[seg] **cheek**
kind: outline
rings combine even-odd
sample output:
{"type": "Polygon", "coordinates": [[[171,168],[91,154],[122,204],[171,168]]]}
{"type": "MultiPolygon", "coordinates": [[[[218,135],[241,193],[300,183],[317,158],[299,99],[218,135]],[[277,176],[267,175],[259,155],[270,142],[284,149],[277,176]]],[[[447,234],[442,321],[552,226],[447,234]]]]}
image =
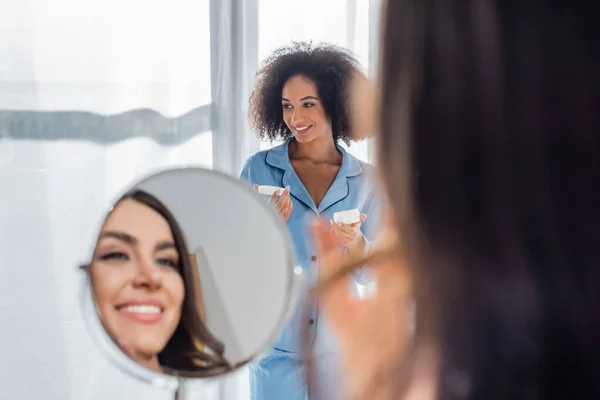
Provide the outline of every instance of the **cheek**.
{"type": "Polygon", "coordinates": [[[118,271],[114,271],[110,268],[103,268],[103,266],[93,265],[90,269],[90,277],[92,286],[92,290],[96,301],[99,304],[109,302],[117,296],[120,289],[126,280],[122,273],[118,273],[118,271]]]}
{"type": "Polygon", "coordinates": [[[114,322],[115,311],[114,304],[120,293],[127,285],[127,278],[124,271],[116,271],[108,266],[98,265],[100,266],[91,267],[90,272],[91,285],[95,303],[101,320],[103,321],[107,329],[112,336],[116,334],[114,322]]]}
{"type": "Polygon", "coordinates": [[[185,295],[185,288],[183,280],[181,276],[177,273],[173,272],[166,277],[164,282],[165,288],[172,303],[172,306],[180,309],[184,299],[185,295]]]}
{"type": "Polygon", "coordinates": [[[292,114],[291,110],[285,109],[283,109],[282,117],[284,121],[284,122],[290,129],[292,114]]]}
{"type": "Polygon", "coordinates": [[[327,128],[331,126],[331,122],[326,113],[323,107],[315,107],[311,109],[311,113],[310,114],[311,118],[315,123],[324,128],[327,128]]]}

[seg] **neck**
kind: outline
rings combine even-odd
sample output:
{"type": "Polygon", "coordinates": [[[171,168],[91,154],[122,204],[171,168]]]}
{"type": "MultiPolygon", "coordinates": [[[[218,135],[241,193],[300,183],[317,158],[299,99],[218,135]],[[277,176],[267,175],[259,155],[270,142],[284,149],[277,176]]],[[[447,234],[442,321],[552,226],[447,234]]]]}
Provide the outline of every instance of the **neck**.
{"type": "Polygon", "coordinates": [[[301,143],[294,139],[290,144],[289,148],[290,158],[299,159],[307,159],[316,162],[337,163],[341,161],[342,156],[338,150],[332,136],[327,138],[319,138],[307,143],[301,143]]]}

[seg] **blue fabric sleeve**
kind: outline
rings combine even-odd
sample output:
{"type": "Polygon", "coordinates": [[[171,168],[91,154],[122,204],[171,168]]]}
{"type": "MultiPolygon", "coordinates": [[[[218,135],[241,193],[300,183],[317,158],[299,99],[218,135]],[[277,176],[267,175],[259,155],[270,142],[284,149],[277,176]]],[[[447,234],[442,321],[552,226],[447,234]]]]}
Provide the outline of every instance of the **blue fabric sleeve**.
{"type": "Polygon", "coordinates": [[[252,185],[253,183],[251,176],[251,161],[252,157],[249,157],[244,163],[241,170],[240,175],[240,179],[252,185]]]}

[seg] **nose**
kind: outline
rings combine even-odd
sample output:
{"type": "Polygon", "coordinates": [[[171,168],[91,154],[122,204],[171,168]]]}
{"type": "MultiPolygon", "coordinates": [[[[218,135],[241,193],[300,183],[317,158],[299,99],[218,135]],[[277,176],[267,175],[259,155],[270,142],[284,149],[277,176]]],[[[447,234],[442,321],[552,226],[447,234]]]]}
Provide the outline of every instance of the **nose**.
{"type": "Polygon", "coordinates": [[[298,108],[294,108],[292,113],[291,120],[292,125],[296,126],[303,121],[303,115],[302,111],[298,108]]]}
{"type": "Polygon", "coordinates": [[[134,287],[143,288],[147,288],[153,290],[160,288],[162,284],[160,273],[156,267],[155,269],[154,263],[152,259],[139,259],[136,266],[136,274],[134,278],[133,283],[134,287]]]}

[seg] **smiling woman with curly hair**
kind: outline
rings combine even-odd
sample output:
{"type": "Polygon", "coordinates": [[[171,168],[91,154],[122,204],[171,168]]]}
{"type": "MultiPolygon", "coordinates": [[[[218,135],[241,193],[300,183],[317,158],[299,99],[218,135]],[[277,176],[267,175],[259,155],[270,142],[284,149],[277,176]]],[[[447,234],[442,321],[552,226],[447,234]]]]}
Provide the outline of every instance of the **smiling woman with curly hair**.
{"type": "Polygon", "coordinates": [[[325,112],[331,121],[331,131],[335,143],[341,140],[347,144],[350,142],[348,100],[350,79],[351,75],[359,70],[358,64],[350,52],[342,48],[331,45],[320,45],[316,46],[311,43],[299,42],[287,47],[279,48],[268,58],[263,63],[263,68],[258,72],[256,86],[250,98],[250,116],[252,127],[261,139],[267,139],[271,141],[289,138],[293,136],[291,129],[287,124],[281,111],[282,105],[282,91],[287,81],[294,76],[301,76],[310,81],[315,85],[325,112]]]}
{"type": "MultiPolygon", "coordinates": [[[[266,185],[282,188],[268,199],[286,223],[294,244],[298,263],[303,269],[306,283],[314,282],[318,274],[317,251],[308,234],[306,221],[310,217],[328,218],[338,244],[350,254],[364,254],[369,248],[379,217],[381,202],[373,183],[371,165],[362,162],[347,152],[339,142],[350,143],[350,87],[356,76],[364,78],[357,62],[349,51],[333,45],[314,45],[310,43],[293,43],[277,50],[263,62],[262,69],[258,72],[256,86],[250,98],[250,122],[259,138],[270,141],[283,140],[282,144],[252,155],[244,165],[240,178],[255,186],[266,185]],[[333,218],[335,212],[358,209],[353,220],[334,223],[333,218]]],[[[336,387],[340,380],[336,341],[330,336],[327,324],[315,309],[307,321],[298,310],[291,316],[287,325],[271,350],[251,370],[252,400],[305,400],[307,395],[306,384],[303,373],[304,362],[301,351],[303,325],[309,324],[316,348],[321,356],[315,365],[323,383],[319,398],[332,399],[329,387],[336,387]]],[[[299,297],[306,297],[307,284],[299,297]]],[[[356,278],[361,279],[362,275],[357,273],[356,278]]]]}

